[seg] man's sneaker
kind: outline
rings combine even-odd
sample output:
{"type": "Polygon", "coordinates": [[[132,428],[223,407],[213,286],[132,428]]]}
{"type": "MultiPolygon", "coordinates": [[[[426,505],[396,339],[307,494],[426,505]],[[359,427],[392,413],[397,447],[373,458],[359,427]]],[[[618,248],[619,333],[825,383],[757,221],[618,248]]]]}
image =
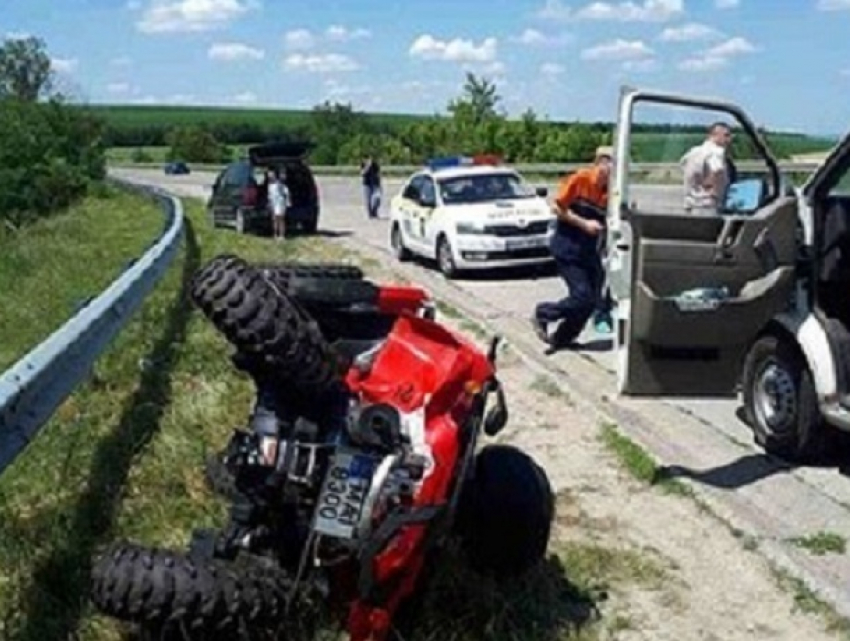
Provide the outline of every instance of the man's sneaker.
{"type": "Polygon", "coordinates": [[[608,334],[612,333],[612,325],[608,320],[604,319],[600,319],[595,322],[595,330],[597,334],[608,334]]]}
{"type": "Polygon", "coordinates": [[[546,323],[542,321],[535,316],[532,316],[530,320],[533,329],[537,337],[543,342],[547,344],[551,342],[548,334],[547,327],[546,323]]]}

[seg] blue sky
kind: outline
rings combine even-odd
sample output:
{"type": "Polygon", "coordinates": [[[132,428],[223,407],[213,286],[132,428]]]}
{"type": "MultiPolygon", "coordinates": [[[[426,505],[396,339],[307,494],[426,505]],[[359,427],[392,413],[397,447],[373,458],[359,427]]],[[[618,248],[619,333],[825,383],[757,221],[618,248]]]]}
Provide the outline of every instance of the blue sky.
{"type": "Polygon", "coordinates": [[[612,120],[621,84],[722,97],[740,103],[760,125],[818,133],[843,133],[850,128],[850,0],[462,0],[61,0],[5,0],[0,15],[0,34],[34,34],[45,39],[64,86],[84,101],[118,103],[143,102],[308,108],[325,99],[347,102],[362,110],[425,113],[441,112],[461,87],[466,69],[488,77],[497,84],[508,113],[516,115],[529,107],[553,119],[612,120]]]}

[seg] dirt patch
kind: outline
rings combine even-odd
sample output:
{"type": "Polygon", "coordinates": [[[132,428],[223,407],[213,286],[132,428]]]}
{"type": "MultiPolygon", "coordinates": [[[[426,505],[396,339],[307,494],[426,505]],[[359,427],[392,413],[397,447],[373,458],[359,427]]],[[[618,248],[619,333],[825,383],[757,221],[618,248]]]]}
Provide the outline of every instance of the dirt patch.
{"type": "MultiPolygon", "coordinates": [[[[571,407],[562,394],[552,394],[553,388],[524,366],[514,363],[499,368],[514,421],[522,421],[522,429],[511,430],[500,437],[522,447],[544,465],[559,495],[555,547],[585,541],[619,556],[607,602],[601,606],[603,626],[599,638],[663,640],[706,639],[751,641],[760,639],[815,640],[837,638],[823,619],[801,612],[794,594],[779,587],[774,574],[764,559],[747,549],[731,531],[687,497],[642,483],[626,470],[612,451],[603,425],[571,407]]],[[[583,550],[565,558],[566,571],[588,572],[581,559],[600,555],[583,550]]]]}

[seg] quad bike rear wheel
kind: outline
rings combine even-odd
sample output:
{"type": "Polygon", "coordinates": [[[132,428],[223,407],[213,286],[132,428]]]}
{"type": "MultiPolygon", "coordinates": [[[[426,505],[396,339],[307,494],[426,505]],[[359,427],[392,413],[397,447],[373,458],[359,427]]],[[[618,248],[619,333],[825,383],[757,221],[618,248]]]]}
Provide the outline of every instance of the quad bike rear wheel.
{"type": "Polygon", "coordinates": [[[289,584],[282,571],[263,566],[255,561],[240,564],[195,558],[171,551],[128,544],[117,544],[95,561],[92,572],[92,601],[101,612],[120,620],[139,624],[156,638],[175,639],[272,639],[283,617],[289,584]]]}
{"type": "Polygon", "coordinates": [[[544,558],[549,539],[554,512],[554,496],[545,471],[529,456],[511,445],[495,444],[485,446],[476,456],[473,475],[464,489],[458,509],[457,525],[461,540],[472,567],[481,572],[501,577],[515,576],[524,573],[544,558]]]}
{"type": "Polygon", "coordinates": [[[198,272],[193,280],[191,294],[193,301],[228,340],[244,355],[258,357],[272,364],[277,376],[301,392],[314,396],[328,390],[339,380],[340,361],[313,319],[292,297],[274,287],[259,271],[237,256],[225,255],[214,259],[198,272]]]}

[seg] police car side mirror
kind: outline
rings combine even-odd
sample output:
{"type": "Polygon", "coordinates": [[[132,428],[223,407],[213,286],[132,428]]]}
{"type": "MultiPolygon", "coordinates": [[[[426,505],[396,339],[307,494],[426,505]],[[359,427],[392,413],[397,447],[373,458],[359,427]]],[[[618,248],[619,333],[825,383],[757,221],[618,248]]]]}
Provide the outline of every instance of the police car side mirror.
{"type": "Polygon", "coordinates": [[[548,188],[544,186],[540,186],[536,188],[535,192],[537,196],[545,198],[548,194],[548,188]]]}

